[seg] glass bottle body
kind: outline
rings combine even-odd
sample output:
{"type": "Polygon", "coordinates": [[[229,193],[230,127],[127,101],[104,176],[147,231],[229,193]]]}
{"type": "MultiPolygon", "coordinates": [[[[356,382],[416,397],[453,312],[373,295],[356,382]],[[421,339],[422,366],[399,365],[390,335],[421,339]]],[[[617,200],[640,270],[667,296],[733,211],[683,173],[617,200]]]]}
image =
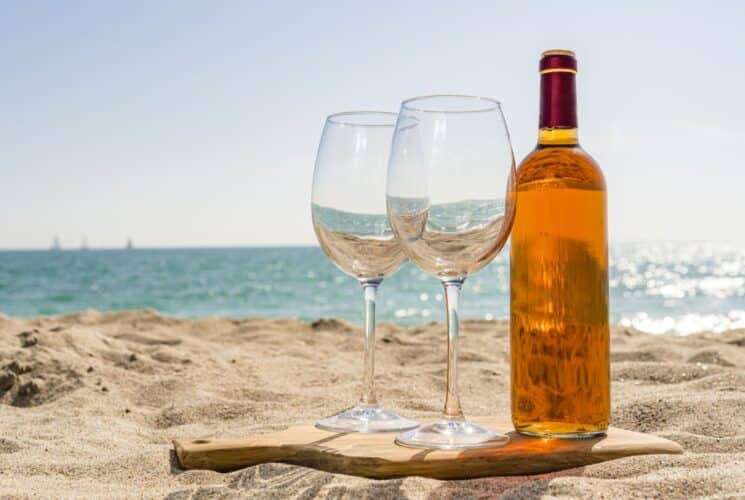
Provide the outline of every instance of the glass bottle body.
{"type": "Polygon", "coordinates": [[[511,399],[513,425],[519,432],[541,436],[584,437],[604,432],[608,426],[610,414],[610,400],[606,191],[603,174],[593,159],[578,146],[575,130],[542,130],[539,145],[521,164],[517,172],[517,211],[512,232],[511,257],[511,399]]]}

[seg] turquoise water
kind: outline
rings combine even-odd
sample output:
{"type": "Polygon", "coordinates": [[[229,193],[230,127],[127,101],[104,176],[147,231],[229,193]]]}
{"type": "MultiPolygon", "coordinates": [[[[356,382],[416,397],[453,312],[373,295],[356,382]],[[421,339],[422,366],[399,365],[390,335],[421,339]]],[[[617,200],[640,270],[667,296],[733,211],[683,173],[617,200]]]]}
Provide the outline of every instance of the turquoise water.
{"type": "MultiPolygon", "coordinates": [[[[187,317],[210,316],[250,316],[314,318],[334,316],[357,322],[361,320],[361,291],[356,282],[333,267],[319,248],[241,248],[233,249],[187,249],[0,252],[0,312],[12,316],[56,315],[90,308],[102,311],[151,308],[166,314],[187,317]]],[[[745,246],[701,243],[643,243],[611,245],[611,316],[613,322],[656,333],[670,331],[686,334],[698,331],[745,327],[745,246]]],[[[444,318],[442,294],[437,281],[407,264],[381,286],[377,318],[411,325],[444,318]]],[[[506,318],[509,312],[507,250],[484,270],[466,282],[461,303],[463,317],[486,318],[506,318]]]]}

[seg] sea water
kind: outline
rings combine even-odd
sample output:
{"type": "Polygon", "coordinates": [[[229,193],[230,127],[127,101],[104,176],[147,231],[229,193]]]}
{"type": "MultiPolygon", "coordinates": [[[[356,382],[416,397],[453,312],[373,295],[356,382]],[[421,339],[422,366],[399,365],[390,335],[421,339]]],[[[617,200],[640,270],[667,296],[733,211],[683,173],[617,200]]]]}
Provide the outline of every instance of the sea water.
{"type": "MultiPolygon", "coordinates": [[[[0,252],[0,313],[12,316],[56,315],[87,309],[103,311],[150,308],[173,316],[292,317],[308,320],[324,317],[338,317],[360,323],[362,312],[362,291],[357,283],[334,267],[318,247],[300,248],[168,249],[0,252]]],[[[670,332],[686,334],[704,330],[721,331],[732,328],[745,328],[745,245],[688,242],[684,243],[618,243],[610,246],[610,298],[612,323],[655,333],[670,332]]],[[[378,320],[410,325],[444,320],[443,293],[437,281],[408,263],[381,285],[377,310],[378,320]]],[[[462,317],[489,319],[508,318],[509,249],[504,249],[492,264],[465,282],[461,303],[462,317]]]]}

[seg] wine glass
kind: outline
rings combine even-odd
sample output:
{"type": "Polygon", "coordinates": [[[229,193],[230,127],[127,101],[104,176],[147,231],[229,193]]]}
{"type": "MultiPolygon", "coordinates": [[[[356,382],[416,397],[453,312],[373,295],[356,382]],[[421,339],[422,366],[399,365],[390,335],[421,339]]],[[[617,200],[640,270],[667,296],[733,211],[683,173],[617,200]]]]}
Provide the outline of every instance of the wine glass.
{"type": "Polygon", "coordinates": [[[373,386],[374,365],[375,305],[377,290],[383,279],[397,270],[407,260],[403,250],[393,234],[386,216],[385,187],[386,173],[396,113],[366,111],[340,113],[329,116],[324,127],[315,163],[311,206],[313,224],[318,241],[330,260],[342,271],[358,280],[364,290],[364,324],[365,342],[363,391],[359,404],[330,417],[317,421],[316,427],[338,432],[380,432],[399,431],[418,427],[418,422],[406,419],[379,405],[373,386]]]}
{"type": "Polygon", "coordinates": [[[409,99],[402,103],[394,134],[387,180],[387,211],[393,230],[411,261],[424,271],[438,278],[445,288],[448,330],[447,384],[443,417],[429,425],[398,435],[395,441],[401,445],[420,448],[459,449],[501,446],[509,441],[509,437],[467,421],[461,409],[457,383],[457,363],[459,320],[458,306],[460,291],[466,278],[482,269],[498,254],[508,238],[514,216],[514,186],[515,166],[509,135],[499,102],[489,98],[461,95],[435,95],[409,99]]]}

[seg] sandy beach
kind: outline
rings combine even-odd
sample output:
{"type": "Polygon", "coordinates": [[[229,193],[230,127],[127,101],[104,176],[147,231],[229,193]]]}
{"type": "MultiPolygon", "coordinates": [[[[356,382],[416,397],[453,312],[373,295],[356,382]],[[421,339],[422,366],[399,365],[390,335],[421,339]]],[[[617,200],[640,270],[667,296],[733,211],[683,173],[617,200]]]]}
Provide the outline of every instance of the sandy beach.
{"type": "MultiPolygon", "coordinates": [[[[440,481],[415,477],[380,481],[333,474],[282,464],[266,464],[226,474],[180,470],[172,454],[171,439],[181,437],[233,437],[279,429],[329,414],[356,401],[360,381],[362,336],[358,327],[332,318],[309,323],[290,319],[174,319],[149,311],[103,313],[88,311],[70,315],[30,319],[0,318],[0,496],[29,497],[264,498],[302,497],[349,498],[547,497],[622,498],[640,497],[681,498],[699,497],[742,498],[745,491],[745,330],[680,336],[647,334],[615,327],[612,337],[612,370],[613,426],[657,434],[682,444],[685,454],[633,457],[552,474],[457,481],[440,481]]],[[[427,421],[438,415],[445,375],[445,335],[442,323],[410,328],[381,323],[378,330],[377,381],[382,401],[405,415],[427,421]]],[[[508,330],[506,322],[468,321],[464,322],[461,361],[462,400],[469,415],[509,414],[508,330]]]]}

